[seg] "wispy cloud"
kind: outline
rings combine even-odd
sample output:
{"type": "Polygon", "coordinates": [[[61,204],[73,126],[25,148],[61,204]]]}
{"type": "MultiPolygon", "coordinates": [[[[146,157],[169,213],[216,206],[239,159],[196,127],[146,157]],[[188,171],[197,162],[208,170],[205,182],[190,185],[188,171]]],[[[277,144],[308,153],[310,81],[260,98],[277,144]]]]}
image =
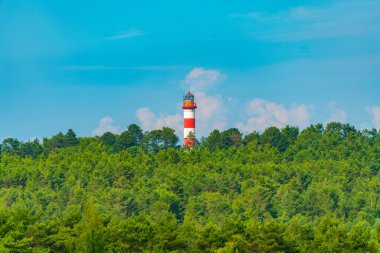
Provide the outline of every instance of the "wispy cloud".
{"type": "Polygon", "coordinates": [[[117,66],[95,65],[68,65],[70,66],[65,66],[61,69],[64,71],[102,71],[115,70],[119,70],[124,71],[122,70],[142,71],[175,71],[182,70],[188,67],[184,66],[168,65],[161,65],[139,66],[117,66]]]}
{"type": "Polygon", "coordinates": [[[236,13],[228,15],[232,18],[243,18],[251,21],[252,29],[256,31],[250,33],[256,38],[269,41],[284,42],[308,40],[331,37],[358,35],[368,34],[369,35],[378,35],[380,31],[379,21],[380,23],[380,2],[372,0],[354,1],[340,1],[324,7],[316,7],[300,6],[276,13],[263,13],[253,12],[240,14],[236,13]],[[255,29],[260,26],[261,29],[255,29]]]}
{"type": "Polygon", "coordinates": [[[102,135],[107,132],[115,133],[119,133],[120,131],[120,127],[114,124],[114,122],[112,118],[108,116],[104,116],[99,122],[99,123],[98,127],[94,130],[92,132],[93,135],[98,136],[102,135]]]}
{"type": "Polygon", "coordinates": [[[201,67],[196,67],[191,70],[186,76],[183,82],[182,82],[185,86],[194,91],[203,91],[216,84],[225,81],[227,77],[225,74],[218,70],[212,69],[205,69],[201,67]]]}
{"type": "Polygon", "coordinates": [[[222,95],[209,95],[203,92],[195,92],[196,101],[198,106],[196,117],[199,124],[197,124],[197,131],[201,137],[202,136],[209,134],[212,130],[216,129],[223,130],[227,126],[228,120],[227,116],[229,103],[226,100],[222,95]]]}
{"type": "Polygon", "coordinates": [[[306,105],[303,104],[299,105],[295,105],[287,109],[284,105],[262,99],[252,99],[247,105],[246,110],[249,117],[246,123],[240,122],[236,123],[236,127],[245,132],[262,131],[269,127],[274,126],[279,128],[283,128],[287,125],[295,125],[303,127],[307,125],[310,117],[309,111],[306,105]]]}
{"type": "Polygon", "coordinates": [[[128,30],[119,32],[118,34],[107,37],[104,39],[110,40],[114,40],[127,39],[144,35],[146,34],[146,32],[140,29],[136,28],[131,28],[128,30]]]}
{"type": "Polygon", "coordinates": [[[138,109],[137,108],[136,115],[140,122],[143,129],[147,131],[153,130],[155,129],[159,129],[163,127],[170,127],[180,132],[181,130],[181,126],[182,118],[180,114],[164,115],[162,115],[158,116],[153,113],[149,107],[142,107],[138,109]]]}
{"type": "Polygon", "coordinates": [[[371,115],[372,119],[373,125],[375,128],[380,129],[380,106],[370,106],[368,107],[367,108],[367,112],[371,115]]]}
{"type": "Polygon", "coordinates": [[[329,107],[330,114],[325,123],[333,122],[337,122],[346,123],[348,118],[347,113],[342,109],[338,108],[335,101],[328,103],[328,109],[329,107]]]}

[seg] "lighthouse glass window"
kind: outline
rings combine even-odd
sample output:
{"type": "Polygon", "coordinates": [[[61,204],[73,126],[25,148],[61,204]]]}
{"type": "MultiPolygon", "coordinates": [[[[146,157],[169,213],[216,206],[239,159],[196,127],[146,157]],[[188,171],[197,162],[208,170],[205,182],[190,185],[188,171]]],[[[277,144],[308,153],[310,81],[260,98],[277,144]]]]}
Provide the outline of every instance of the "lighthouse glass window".
{"type": "Polygon", "coordinates": [[[191,97],[186,97],[185,101],[185,105],[189,106],[193,105],[193,98],[191,97]]]}

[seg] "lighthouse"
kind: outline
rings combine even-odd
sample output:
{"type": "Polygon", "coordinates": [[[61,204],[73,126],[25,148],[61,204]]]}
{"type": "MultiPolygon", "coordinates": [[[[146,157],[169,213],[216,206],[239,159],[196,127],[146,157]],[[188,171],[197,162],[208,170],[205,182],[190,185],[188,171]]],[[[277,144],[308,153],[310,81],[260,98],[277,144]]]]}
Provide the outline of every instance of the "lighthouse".
{"type": "Polygon", "coordinates": [[[197,108],[196,104],[194,100],[194,96],[189,90],[187,94],[183,96],[183,103],[182,107],[184,111],[184,146],[190,148],[192,148],[195,144],[195,109],[197,108]]]}

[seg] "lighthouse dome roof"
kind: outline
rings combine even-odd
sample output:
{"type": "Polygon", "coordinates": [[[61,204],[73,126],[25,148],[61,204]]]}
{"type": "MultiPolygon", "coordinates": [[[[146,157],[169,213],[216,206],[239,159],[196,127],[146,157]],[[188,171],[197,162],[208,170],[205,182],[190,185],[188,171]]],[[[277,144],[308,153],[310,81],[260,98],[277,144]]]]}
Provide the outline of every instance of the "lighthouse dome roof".
{"type": "Polygon", "coordinates": [[[189,90],[185,96],[186,97],[194,97],[194,96],[189,90]]]}

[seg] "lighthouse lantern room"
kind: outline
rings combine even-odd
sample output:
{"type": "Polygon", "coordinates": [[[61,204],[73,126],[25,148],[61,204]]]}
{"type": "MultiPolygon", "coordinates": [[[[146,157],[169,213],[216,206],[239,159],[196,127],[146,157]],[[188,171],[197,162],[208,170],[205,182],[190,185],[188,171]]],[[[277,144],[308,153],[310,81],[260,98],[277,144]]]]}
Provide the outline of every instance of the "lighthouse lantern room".
{"type": "Polygon", "coordinates": [[[190,148],[192,148],[195,144],[195,109],[197,108],[196,104],[194,100],[194,96],[189,90],[183,97],[183,103],[182,107],[184,111],[184,146],[190,148]]]}

